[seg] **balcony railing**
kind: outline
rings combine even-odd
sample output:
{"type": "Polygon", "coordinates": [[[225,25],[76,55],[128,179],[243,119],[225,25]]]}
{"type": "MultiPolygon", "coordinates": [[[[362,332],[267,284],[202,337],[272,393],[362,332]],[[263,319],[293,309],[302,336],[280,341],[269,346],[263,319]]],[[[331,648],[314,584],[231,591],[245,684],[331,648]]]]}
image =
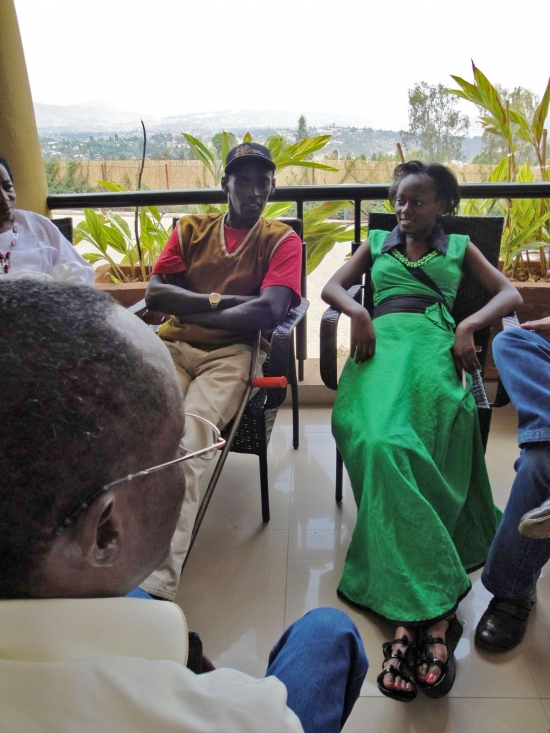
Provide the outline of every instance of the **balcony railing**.
{"type": "MultiPolygon", "coordinates": [[[[215,189],[194,189],[62,194],[49,195],[47,201],[49,209],[118,208],[137,207],[146,205],[171,206],[226,203],[227,197],[221,189],[215,189]]],[[[361,205],[362,201],[379,201],[388,199],[388,185],[370,184],[341,184],[337,185],[310,185],[281,187],[276,189],[270,200],[274,202],[295,202],[297,209],[296,217],[303,219],[303,202],[313,201],[317,202],[343,200],[353,202],[354,212],[354,240],[351,244],[352,250],[359,245],[361,237],[362,214],[361,205]]],[[[462,199],[505,199],[550,198],[550,182],[534,182],[532,183],[461,183],[460,188],[462,199]]],[[[307,319],[303,318],[297,329],[296,355],[299,363],[299,379],[303,381],[304,371],[304,362],[307,357],[307,319]]],[[[304,261],[303,265],[304,271],[302,281],[306,283],[304,261]]],[[[303,292],[305,298],[308,292],[303,292]]]]}

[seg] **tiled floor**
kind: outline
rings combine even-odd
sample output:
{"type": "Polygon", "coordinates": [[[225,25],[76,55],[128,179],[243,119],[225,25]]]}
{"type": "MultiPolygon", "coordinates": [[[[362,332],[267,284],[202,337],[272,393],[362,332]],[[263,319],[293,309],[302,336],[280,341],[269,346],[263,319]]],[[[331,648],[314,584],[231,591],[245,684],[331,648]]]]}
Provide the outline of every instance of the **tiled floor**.
{"type": "MultiPolygon", "coordinates": [[[[473,589],[458,609],[466,629],[457,649],[458,673],[455,685],[448,698],[433,702],[421,695],[409,706],[384,698],[374,684],[381,664],[381,644],[392,631],[380,622],[340,602],[335,592],[355,520],[355,508],[347,477],[341,508],[334,503],[334,445],[330,430],[330,409],[302,407],[300,448],[295,452],[291,446],[291,411],[280,410],[270,444],[270,481],[271,521],[266,527],[261,524],[257,459],[249,456],[230,455],[183,577],[177,600],[184,609],[191,627],[200,632],[205,649],[217,666],[230,666],[261,677],[272,645],[288,625],[312,608],[329,605],[346,610],[358,624],[371,664],[360,698],[344,730],[349,733],[549,733],[550,717],[550,580],[543,576],[539,582],[539,601],[533,612],[526,638],[517,649],[499,656],[481,652],[472,644],[475,627],[490,598],[479,580],[480,570],[472,575],[473,589]]],[[[496,503],[503,508],[513,477],[513,462],[517,455],[515,410],[509,407],[495,411],[487,456],[496,503]]]]}

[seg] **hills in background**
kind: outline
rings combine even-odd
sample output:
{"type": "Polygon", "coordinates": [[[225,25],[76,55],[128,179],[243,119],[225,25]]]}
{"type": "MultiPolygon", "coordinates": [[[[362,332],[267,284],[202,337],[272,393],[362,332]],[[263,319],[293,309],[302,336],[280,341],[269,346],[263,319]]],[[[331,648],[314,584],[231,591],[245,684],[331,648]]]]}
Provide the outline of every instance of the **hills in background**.
{"type": "MultiPolygon", "coordinates": [[[[136,113],[110,106],[100,102],[65,106],[34,103],[39,135],[43,138],[56,139],[66,138],[83,140],[91,136],[105,138],[116,135],[121,137],[141,135],[140,119],[144,119],[148,134],[187,132],[205,140],[221,130],[231,131],[239,138],[249,131],[255,139],[262,140],[270,134],[280,134],[291,139],[296,132],[297,116],[295,111],[283,110],[257,110],[219,111],[164,117],[157,117],[136,113]]],[[[399,131],[371,129],[368,119],[335,113],[304,112],[311,134],[331,134],[332,138],[323,152],[338,151],[343,158],[348,154],[355,156],[363,154],[367,157],[380,153],[394,153],[400,138],[399,131]]],[[[481,136],[464,139],[462,151],[465,160],[470,160],[481,150],[481,136]]]]}

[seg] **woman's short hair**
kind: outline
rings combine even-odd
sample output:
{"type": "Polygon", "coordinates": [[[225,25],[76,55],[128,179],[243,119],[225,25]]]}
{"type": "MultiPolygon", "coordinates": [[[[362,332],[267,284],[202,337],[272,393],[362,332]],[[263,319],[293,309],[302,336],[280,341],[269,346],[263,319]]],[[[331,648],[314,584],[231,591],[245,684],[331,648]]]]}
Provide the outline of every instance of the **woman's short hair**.
{"type": "Polygon", "coordinates": [[[393,181],[389,190],[389,200],[394,206],[398,188],[402,180],[408,175],[413,174],[426,176],[432,179],[434,183],[436,191],[436,200],[445,202],[446,206],[444,214],[454,215],[457,212],[460,201],[460,191],[458,181],[453,171],[441,164],[437,163],[429,163],[427,164],[417,160],[412,160],[397,166],[394,171],[393,176],[393,181]]]}
{"type": "Polygon", "coordinates": [[[7,161],[4,157],[0,155],[0,165],[4,167],[6,170],[13,184],[13,175],[11,171],[10,167],[7,161]]]}

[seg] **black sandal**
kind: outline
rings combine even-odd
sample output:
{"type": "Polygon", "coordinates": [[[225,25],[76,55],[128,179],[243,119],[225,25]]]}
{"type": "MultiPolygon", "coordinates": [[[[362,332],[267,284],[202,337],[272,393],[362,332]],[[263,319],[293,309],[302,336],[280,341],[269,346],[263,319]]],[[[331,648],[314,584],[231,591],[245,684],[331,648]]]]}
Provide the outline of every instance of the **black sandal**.
{"type": "Polygon", "coordinates": [[[454,683],[456,675],[456,663],[454,652],[463,632],[463,626],[456,616],[449,620],[449,626],[446,633],[445,638],[436,637],[426,634],[422,639],[416,669],[425,664],[429,666],[434,664],[440,668],[441,673],[437,681],[431,684],[418,679],[418,684],[428,697],[436,699],[444,696],[450,691],[454,683]],[[447,647],[447,661],[445,662],[436,657],[428,650],[431,644],[441,644],[447,647]]]}
{"type": "Polygon", "coordinates": [[[402,638],[387,642],[383,644],[382,648],[384,656],[384,663],[391,659],[396,660],[395,664],[391,664],[380,673],[377,678],[378,688],[382,694],[393,699],[404,702],[408,702],[413,700],[417,697],[416,680],[414,673],[415,666],[417,662],[417,645],[404,635],[402,638]],[[393,674],[394,678],[398,676],[412,685],[412,690],[408,691],[389,689],[383,683],[383,677],[389,673],[393,674]],[[391,648],[396,644],[401,644],[406,648],[403,650],[399,649],[394,653],[391,648]]]}

